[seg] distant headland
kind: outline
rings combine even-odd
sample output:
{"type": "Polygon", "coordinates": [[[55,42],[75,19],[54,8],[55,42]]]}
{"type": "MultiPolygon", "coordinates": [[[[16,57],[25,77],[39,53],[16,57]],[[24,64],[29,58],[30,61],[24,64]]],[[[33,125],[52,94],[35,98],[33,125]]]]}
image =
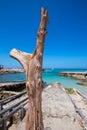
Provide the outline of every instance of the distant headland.
{"type": "Polygon", "coordinates": [[[10,69],[6,68],[2,68],[1,70],[0,68],[0,74],[9,74],[18,73],[22,73],[26,71],[22,68],[14,68],[10,69]]]}

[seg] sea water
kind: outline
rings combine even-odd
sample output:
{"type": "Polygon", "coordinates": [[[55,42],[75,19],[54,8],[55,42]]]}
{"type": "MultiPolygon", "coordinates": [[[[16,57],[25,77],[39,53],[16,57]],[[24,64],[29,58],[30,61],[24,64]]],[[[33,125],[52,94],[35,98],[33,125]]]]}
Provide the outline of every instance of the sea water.
{"type": "Polygon", "coordinates": [[[78,85],[77,83],[81,81],[73,78],[62,76],[57,75],[61,72],[83,72],[87,71],[87,70],[83,69],[48,69],[44,72],[43,73],[43,80],[47,82],[47,83],[51,83],[58,82],[62,84],[64,86],[62,87],[69,88],[74,88],[82,92],[87,95],[87,87],[86,87],[82,85],[78,85]]]}
{"type": "MultiPolygon", "coordinates": [[[[43,81],[47,83],[48,84],[56,82],[60,82],[65,88],[75,88],[84,93],[87,94],[87,87],[81,86],[83,85],[79,85],[76,83],[80,81],[79,80],[68,77],[60,76],[57,74],[60,72],[70,72],[68,71],[73,72],[84,72],[87,70],[83,69],[45,69],[45,70],[42,75],[43,81]]],[[[0,82],[12,82],[15,81],[13,82],[17,81],[15,82],[20,81],[25,81],[26,80],[26,76],[25,73],[17,73],[13,74],[8,74],[0,75],[0,82]]]]}

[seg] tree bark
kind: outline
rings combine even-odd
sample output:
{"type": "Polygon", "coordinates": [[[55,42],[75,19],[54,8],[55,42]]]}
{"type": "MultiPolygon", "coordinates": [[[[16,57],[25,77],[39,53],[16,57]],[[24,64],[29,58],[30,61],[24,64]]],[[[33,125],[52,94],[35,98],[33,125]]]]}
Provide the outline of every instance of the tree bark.
{"type": "Polygon", "coordinates": [[[18,50],[14,49],[10,52],[10,56],[14,58],[20,62],[24,68],[26,72],[26,87],[29,100],[29,104],[28,109],[26,115],[26,130],[44,130],[42,116],[42,110],[41,105],[42,107],[41,103],[42,101],[41,97],[42,89],[42,64],[43,58],[44,42],[47,31],[46,33],[46,27],[48,22],[48,18],[47,11],[46,9],[42,8],[41,18],[40,25],[39,30],[38,28],[37,41],[36,48],[33,54],[29,54],[24,52],[22,52],[18,50]]]}

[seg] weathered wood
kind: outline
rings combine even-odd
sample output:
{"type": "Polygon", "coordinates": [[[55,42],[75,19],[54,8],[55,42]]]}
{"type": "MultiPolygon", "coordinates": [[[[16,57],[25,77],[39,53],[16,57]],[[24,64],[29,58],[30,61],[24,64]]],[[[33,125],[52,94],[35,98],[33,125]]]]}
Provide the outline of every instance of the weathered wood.
{"type": "Polygon", "coordinates": [[[3,118],[0,118],[0,130],[8,130],[9,127],[12,126],[13,122],[13,114],[15,118],[15,115],[14,114],[18,112],[20,110],[22,113],[22,117],[21,117],[22,119],[25,113],[25,109],[24,106],[28,103],[27,99],[28,98],[24,99],[17,103],[8,107],[7,107],[0,111],[0,116],[3,118]],[[9,118],[9,125],[7,122],[9,118]],[[4,115],[4,116],[3,117],[3,115],[4,115]]]}
{"type": "Polygon", "coordinates": [[[42,117],[41,102],[42,83],[42,62],[43,58],[44,42],[47,31],[46,33],[46,26],[48,22],[48,18],[47,11],[46,9],[42,8],[41,18],[40,25],[37,36],[37,43],[36,48],[33,54],[29,54],[24,52],[22,52],[18,50],[14,49],[11,51],[10,56],[11,56],[19,61],[22,65],[26,71],[26,75],[27,79],[26,83],[26,87],[29,100],[29,105],[28,110],[26,116],[26,130],[44,130],[42,121],[42,117]]]}

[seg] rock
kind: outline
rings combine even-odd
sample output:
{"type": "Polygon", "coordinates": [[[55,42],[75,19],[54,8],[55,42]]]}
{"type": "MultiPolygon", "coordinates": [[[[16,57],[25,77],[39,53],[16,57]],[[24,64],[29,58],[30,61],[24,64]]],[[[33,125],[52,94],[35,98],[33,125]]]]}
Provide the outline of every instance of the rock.
{"type": "Polygon", "coordinates": [[[13,91],[22,91],[25,87],[26,89],[25,85],[25,81],[23,82],[10,82],[0,83],[0,90],[13,91]]]}
{"type": "MultiPolygon", "coordinates": [[[[64,88],[62,87],[60,83],[56,83],[54,84],[48,85],[48,87],[44,88],[44,89],[42,93],[42,106],[43,116],[44,130],[83,130],[83,129],[80,124],[80,123],[77,118],[77,114],[74,106],[69,96],[66,92],[64,88]]],[[[15,130],[19,130],[20,129],[25,130],[25,117],[24,119],[18,126],[15,130]]]]}
{"type": "Polygon", "coordinates": [[[0,74],[10,74],[17,73],[21,73],[25,72],[24,69],[11,69],[3,68],[5,69],[0,69],[0,74]]]}
{"type": "Polygon", "coordinates": [[[43,101],[42,102],[43,118],[45,130],[47,130],[49,127],[49,130],[82,130],[82,128],[79,123],[77,119],[76,118],[76,111],[73,104],[72,103],[68,95],[65,90],[61,85],[61,84],[56,83],[51,85],[50,85],[46,88],[45,88],[43,93],[42,96],[43,101]]]}
{"type": "Polygon", "coordinates": [[[81,93],[80,94],[78,90],[77,92],[78,93],[74,95],[70,95],[72,100],[73,101],[76,108],[82,120],[83,126],[84,126],[84,130],[87,130],[87,97],[81,93]]]}
{"type": "Polygon", "coordinates": [[[83,79],[85,80],[82,80],[79,82],[76,83],[83,86],[87,86],[87,79],[83,79]]]}
{"type": "Polygon", "coordinates": [[[80,79],[81,80],[87,78],[85,77],[86,73],[87,72],[61,72],[57,75],[61,76],[72,77],[70,78],[80,79]]]}

